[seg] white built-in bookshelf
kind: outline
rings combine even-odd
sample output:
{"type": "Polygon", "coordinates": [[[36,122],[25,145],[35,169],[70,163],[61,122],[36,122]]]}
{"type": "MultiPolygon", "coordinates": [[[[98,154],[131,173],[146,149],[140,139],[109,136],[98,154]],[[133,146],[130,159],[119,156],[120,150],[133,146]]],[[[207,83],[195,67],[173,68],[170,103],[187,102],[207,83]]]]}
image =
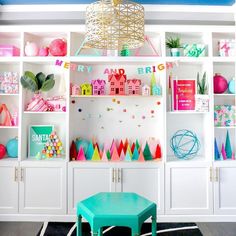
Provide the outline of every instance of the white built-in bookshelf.
{"type": "MultiPolygon", "coordinates": [[[[84,49],[79,56],[74,56],[84,38],[85,26],[49,25],[46,26],[16,26],[0,27],[0,44],[12,44],[20,48],[21,53],[19,57],[0,57],[0,72],[9,71],[17,72],[21,76],[27,70],[37,73],[41,71],[46,74],[54,74],[56,83],[53,89],[42,96],[64,95],[66,99],[66,112],[32,112],[25,109],[33,94],[20,87],[19,94],[0,94],[0,103],[6,103],[10,111],[17,109],[19,116],[19,126],[0,127],[0,143],[5,145],[10,138],[18,137],[18,159],[6,157],[0,160],[0,220],[40,220],[56,221],[75,220],[76,202],[97,192],[108,191],[127,191],[136,192],[156,202],[158,207],[158,220],[163,221],[221,221],[236,220],[236,193],[235,188],[236,160],[215,160],[214,147],[215,137],[220,145],[225,139],[227,129],[230,135],[232,151],[236,153],[236,130],[235,126],[225,127],[214,127],[214,105],[229,105],[236,106],[236,95],[227,93],[221,94],[213,94],[213,75],[220,72],[228,81],[236,76],[236,57],[218,57],[217,43],[221,39],[235,39],[235,28],[230,26],[147,25],[146,32],[159,54],[154,56],[149,44],[140,49],[140,56],[134,56],[134,50],[129,57],[113,56],[95,56],[93,49],[84,49]],[[146,140],[153,138],[161,144],[162,159],[142,162],[136,161],[103,162],[70,160],[70,144],[78,137],[89,139],[95,138],[100,143],[128,138],[132,144],[137,138],[143,146],[146,140]],[[162,96],[114,96],[108,94],[109,83],[106,84],[106,95],[98,96],[70,95],[70,83],[81,84],[99,78],[107,81],[108,77],[104,72],[108,68],[124,68],[128,79],[136,78],[141,79],[143,84],[150,84],[151,73],[138,74],[138,68],[156,67],[161,64],[166,68],[156,71],[155,76],[162,88],[162,96]],[[198,71],[201,75],[206,71],[209,101],[209,111],[172,111],[169,96],[169,78],[170,74],[182,79],[196,79],[198,71]],[[28,131],[30,125],[53,125],[62,142],[65,152],[60,158],[56,158],[37,160],[28,154],[28,131]],[[170,145],[170,140],[176,130],[187,129],[196,133],[200,143],[200,149],[196,156],[190,160],[181,160],[175,157],[170,145]],[[24,55],[24,47],[27,41],[34,41],[40,46],[48,45],[54,38],[63,38],[67,40],[68,49],[66,57],[28,57],[24,55]],[[164,44],[169,36],[180,37],[182,43],[206,44],[206,56],[197,58],[184,56],[172,57],[164,44]],[[74,64],[75,66],[92,67],[92,72],[66,69],[64,63],[74,64]],[[63,61],[62,66],[56,66],[56,60],[63,61]],[[173,66],[168,68],[167,64],[173,66]]],[[[97,50],[101,55],[102,51],[97,50]]]]}

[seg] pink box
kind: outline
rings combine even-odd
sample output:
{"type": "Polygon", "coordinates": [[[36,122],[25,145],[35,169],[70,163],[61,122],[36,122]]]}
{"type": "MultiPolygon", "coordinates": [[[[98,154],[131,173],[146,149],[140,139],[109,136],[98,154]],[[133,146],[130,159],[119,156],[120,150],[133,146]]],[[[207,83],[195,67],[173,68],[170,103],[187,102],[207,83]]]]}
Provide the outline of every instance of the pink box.
{"type": "Polygon", "coordinates": [[[0,56],[20,56],[20,49],[12,45],[0,45],[0,56]]]}

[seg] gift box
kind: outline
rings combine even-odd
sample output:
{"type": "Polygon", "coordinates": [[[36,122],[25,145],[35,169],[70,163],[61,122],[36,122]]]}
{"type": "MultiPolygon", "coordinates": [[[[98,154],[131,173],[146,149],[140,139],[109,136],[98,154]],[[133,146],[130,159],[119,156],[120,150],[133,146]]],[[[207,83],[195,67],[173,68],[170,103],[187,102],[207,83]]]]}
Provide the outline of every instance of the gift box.
{"type": "Polygon", "coordinates": [[[20,56],[20,49],[12,45],[0,45],[0,56],[20,56]]]}
{"type": "Polygon", "coordinates": [[[184,44],[182,45],[183,47],[183,52],[184,56],[191,57],[204,57],[206,54],[206,45],[204,44],[184,44]]]}
{"type": "Polygon", "coordinates": [[[4,73],[0,74],[0,93],[13,94],[18,94],[19,92],[18,74],[17,72],[2,72],[4,73]]]}
{"type": "Polygon", "coordinates": [[[48,108],[50,111],[59,112],[66,112],[66,99],[63,97],[60,96],[56,97],[48,98],[47,101],[48,108]]]}
{"type": "Polygon", "coordinates": [[[236,106],[230,105],[215,105],[214,108],[214,122],[216,127],[227,126],[235,126],[236,124],[236,106]]]}
{"type": "Polygon", "coordinates": [[[218,43],[218,48],[219,56],[225,57],[232,56],[236,56],[236,47],[235,40],[231,39],[221,39],[218,43]]]}

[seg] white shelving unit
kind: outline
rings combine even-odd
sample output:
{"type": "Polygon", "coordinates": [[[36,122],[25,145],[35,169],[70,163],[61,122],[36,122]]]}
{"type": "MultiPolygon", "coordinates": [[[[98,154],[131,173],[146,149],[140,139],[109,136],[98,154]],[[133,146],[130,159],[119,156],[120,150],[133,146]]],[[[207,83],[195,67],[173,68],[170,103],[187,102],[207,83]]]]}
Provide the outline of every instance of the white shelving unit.
{"type": "MultiPolygon", "coordinates": [[[[213,93],[213,74],[219,71],[228,79],[236,75],[236,58],[218,57],[216,48],[218,40],[222,38],[230,39],[235,38],[235,28],[230,26],[151,25],[146,27],[146,31],[158,51],[159,56],[120,57],[108,56],[94,56],[94,50],[85,50],[81,53],[88,55],[75,57],[75,53],[83,39],[84,26],[46,25],[42,26],[15,26],[1,27],[0,34],[0,43],[11,43],[21,48],[21,55],[17,57],[0,57],[0,72],[7,71],[15,71],[22,75],[26,69],[36,73],[41,71],[46,74],[53,73],[56,79],[56,86],[44,96],[65,95],[67,100],[67,107],[66,112],[29,112],[25,109],[33,94],[20,88],[20,94],[13,96],[0,93],[0,102],[9,105],[13,102],[19,111],[19,127],[0,127],[0,143],[6,144],[7,140],[18,135],[19,142],[18,159],[6,158],[0,160],[0,220],[13,220],[56,221],[75,220],[75,208],[78,201],[94,193],[102,191],[132,191],[143,195],[156,202],[158,207],[158,221],[227,221],[236,220],[236,193],[229,194],[235,187],[235,175],[236,161],[214,161],[214,138],[224,136],[227,128],[230,132],[232,144],[236,152],[236,128],[232,127],[214,127],[214,104],[226,104],[236,105],[236,95],[223,94],[219,95],[213,93]],[[158,139],[162,148],[162,159],[158,161],[134,162],[114,162],[70,161],[69,152],[71,142],[77,137],[92,139],[94,135],[99,142],[115,139],[128,138],[134,142],[137,138],[143,142],[152,136],[158,139]],[[79,84],[99,78],[107,80],[107,74],[103,74],[106,68],[125,68],[128,79],[139,78],[145,83],[149,83],[151,73],[138,74],[136,69],[161,65],[166,67],[156,73],[156,78],[160,81],[162,88],[162,96],[92,96],[70,96],[70,82],[79,84]],[[181,111],[174,112],[169,109],[168,90],[168,76],[170,71],[180,78],[197,78],[197,73],[206,71],[209,88],[210,107],[209,112],[181,111]],[[28,126],[33,125],[53,124],[64,145],[66,155],[62,158],[46,160],[36,160],[28,156],[28,126]],[[180,160],[175,157],[169,145],[171,136],[179,129],[190,129],[197,134],[201,144],[200,152],[192,160],[180,160]],[[67,57],[30,57],[24,56],[24,46],[27,41],[34,41],[42,46],[59,37],[67,38],[68,46],[67,57]],[[170,57],[169,51],[165,46],[165,41],[168,36],[180,36],[183,43],[202,43],[207,45],[207,52],[205,57],[194,58],[181,56],[176,58],[170,57]],[[93,68],[92,72],[81,72],[68,69],[64,62],[84,67],[89,66],[93,68]],[[62,66],[56,65],[56,60],[63,61],[62,66]],[[173,63],[173,68],[167,68],[169,64],[173,63]],[[152,118],[150,110],[155,110],[152,118]],[[113,108],[109,113],[106,108],[113,108]],[[65,84],[63,92],[61,83],[65,84]],[[112,100],[119,100],[119,104],[112,100]],[[136,120],[131,120],[134,115],[136,120]]],[[[146,52],[150,55],[149,49],[146,45],[144,49],[140,54],[146,52]]]]}

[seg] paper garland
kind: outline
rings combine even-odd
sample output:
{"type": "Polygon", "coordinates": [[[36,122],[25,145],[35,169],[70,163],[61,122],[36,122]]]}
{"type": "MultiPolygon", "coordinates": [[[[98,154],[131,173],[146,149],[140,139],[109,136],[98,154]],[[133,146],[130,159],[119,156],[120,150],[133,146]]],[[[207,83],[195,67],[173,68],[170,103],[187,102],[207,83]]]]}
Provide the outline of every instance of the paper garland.
{"type": "Polygon", "coordinates": [[[111,145],[107,142],[103,145],[99,145],[94,139],[89,141],[91,142],[85,141],[89,143],[86,151],[84,148],[82,145],[79,149],[77,154],[75,144],[73,140],[70,149],[70,156],[71,160],[83,161],[87,160],[88,161],[104,161],[102,162],[113,161],[115,162],[120,161],[139,161],[141,162],[146,161],[150,161],[156,159],[161,159],[162,156],[160,144],[156,140],[152,140],[151,144],[154,151],[151,152],[150,147],[147,140],[143,145],[143,149],[138,140],[132,143],[131,148],[127,138],[124,143],[122,139],[120,142],[116,142],[113,138],[111,145]]]}

